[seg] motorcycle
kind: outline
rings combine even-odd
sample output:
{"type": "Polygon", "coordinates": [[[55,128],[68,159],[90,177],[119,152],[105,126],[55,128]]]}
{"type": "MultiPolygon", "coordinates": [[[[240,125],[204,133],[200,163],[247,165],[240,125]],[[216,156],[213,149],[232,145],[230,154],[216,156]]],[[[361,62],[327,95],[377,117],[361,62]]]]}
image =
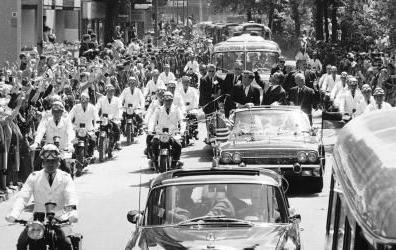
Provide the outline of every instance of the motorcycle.
{"type": "Polygon", "coordinates": [[[138,136],[139,134],[139,129],[137,125],[137,123],[136,116],[140,114],[137,113],[140,112],[136,109],[133,109],[133,105],[129,103],[124,116],[125,122],[125,127],[124,134],[126,135],[127,139],[127,143],[128,145],[134,142],[134,138],[138,136]]]}
{"type": "MultiPolygon", "coordinates": [[[[188,146],[190,144],[190,140],[194,138],[197,139],[198,139],[198,125],[197,112],[196,110],[192,110],[188,112],[184,120],[186,123],[186,129],[184,134],[182,137],[182,146],[183,148],[188,146]]],[[[186,105],[189,105],[187,102],[186,105]]]]}
{"type": "MultiPolygon", "coordinates": [[[[29,249],[36,250],[56,250],[60,248],[56,245],[57,237],[56,231],[59,231],[61,227],[72,226],[68,219],[64,220],[59,219],[55,217],[54,209],[57,205],[54,203],[46,203],[46,213],[35,213],[33,217],[33,221],[20,220],[16,220],[15,223],[21,224],[27,227],[27,232],[28,236],[31,240],[29,244],[29,249]]],[[[70,235],[65,236],[70,238],[73,246],[73,250],[82,250],[82,241],[83,237],[81,234],[77,233],[70,232],[70,235]]]]}
{"type": "Polygon", "coordinates": [[[154,135],[154,138],[157,138],[159,141],[159,154],[158,159],[154,159],[153,155],[150,157],[152,166],[151,167],[157,171],[157,172],[162,173],[169,171],[172,167],[172,155],[171,157],[172,147],[170,141],[173,136],[170,134],[168,129],[163,129],[163,133],[158,133],[154,135]]]}
{"type": "Polygon", "coordinates": [[[98,122],[100,124],[99,131],[98,141],[99,161],[103,162],[106,155],[107,153],[108,158],[111,158],[113,149],[115,143],[113,138],[109,119],[108,114],[103,114],[101,118],[98,122]]]}
{"type": "Polygon", "coordinates": [[[75,146],[76,151],[75,152],[75,163],[76,173],[75,173],[77,177],[81,175],[84,168],[87,167],[92,158],[91,156],[88,156],[88,149],[89,143],[88,132],[86,128],[84,123],[79,123],[79,127],[76,131],[77,144],[75,146]]]}

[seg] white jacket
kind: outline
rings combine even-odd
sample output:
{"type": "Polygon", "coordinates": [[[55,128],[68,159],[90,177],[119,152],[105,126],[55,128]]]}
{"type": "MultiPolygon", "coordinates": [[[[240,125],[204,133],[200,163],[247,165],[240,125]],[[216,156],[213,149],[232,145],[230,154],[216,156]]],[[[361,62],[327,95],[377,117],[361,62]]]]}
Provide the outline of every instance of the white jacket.
{"type": "MultiPolygon", "coordinates": [[[[372,102],[368,105],[367,106],[365,110],[365,113],[368,112],[379,110],[381,109],[378,108],[378,104],[374,101],[375,102],[372,102]]],[[[390,104],[384,101],[382,104],[382,106],[381,110],[388,110],[393,108],[390,104]]]]}
{"type": "Polygon", "coordinates": [[[361,110],[360,106],[364,104],[365,104],[365,100],[360,90],[357,89],[353,98],[350,90],[349,90],[345,92],[342,96],[340,96],[339,106],[339,110],[341,113],[345,113],[352,114],[353,109],[357,110],[356,111],[355,115],[359,115],[361,114],[361,110]]]}
{"type": "Polygon", "coordinates": [[[94,130],[96,123],[99,119],[98,117],[98,113],[95,107],[95,106],[90,103],[89,102],[86,109],[84,113],[84,111],[82,107],[82,104],[78,104],[73,107],[69,114],[69,118],[72,123],[79,128],[79,124],[84,123],[87,130],[90,131],[94,130]],[[74,123],[73,121],[74,118],[74,123]]]}
{"type": "Polygon", "coordinates": [[[42,170],[31,173],[22,188],[18,194],[15,202],[10,214],[13,218],[18,218],[25,207],[33,195],[34,203],[34,212],[45,212],[45,203],[52,202],[57,204],[55,212],[57,216],[65,213],[61,210],[68,206],[78,206],[78,200],[73,180],[69,174],[58,169],[54,178],[52,185],[50,187],[48,180],[48,175],[42,168],[42,170]]]}
{"type": "Polygon", "coordinates": [[[144,109],[145,107],[145,99],[141,90],[140,89],[135,87],[133,94],[132,95],[130,87],[128,87],[123,90],[119,98],[120,103],[123,107],[127,108],[128,106],[128,104],[132,104],[134,109],[135,108],[140,109],[144,109]]]}
{"type": "Polygon", "coordinates": [[[340,83],[341,79],[340,80],[340,75],[336,75],[335,80],[334,79],[332,75],[330,75],[326,77],[325,76],[324,81],[322,86],[322,90],[325,91],[327,91],[331,93],[331,92],[335,86],[339,83],[340,83]]]}
{"type": "Polygon", "coordinates": [[[159,87],[166,88],[165,83],[161,80],[159,78],[155,84],[153,80],[148,81],[148,82],[145,89],[144,90],[144,96],[146,96],[151,95],[151,94],[156,92],[157,91],[159,87]]]}
{"type": "Polygon", "coordinates": [[[176,79],[175,75],[171,72],[167,73],[169,74],[167,76],[165,72],[163,72],[159,75],[159,79],[166,85],[171,81],[175,81],[176,79]]]}
{"type": "Polygon", "coordinates": [[[162,107],[156,109],[154,113],[149,122],[148,127],[149,131],[154,131],[158,133],[163,133],[163,128],[167,128],[168,129],[170,134],[174,134],[179,131],[179,123],[180,125],[180,133],[183,134],[185,130],[185,123],[183,120],[183,115],[181,110],[176,106],[172,104],[169,114],[168,115],[164,106],[160,106],[162,107]]]}
{"type": "Polygon", "coordinates": [[[187,92],[184,91],[184,88],[178,90],[175,95],[179,95],[183,101],[184,102],[185,110],[188,111],[189,111],[193,109],[198,108],[198,97],[194,88],[190,87],[187,90],[187,92]]]}
{"type": "Polygon", "coordinates": [[[119,101],[119,98],[115,96],[112,97],[111,102],[110,104],[107,96],[102,96],[98,101],[96,105],[96,108],[98,112],[101,111],[101,114],[108,114],[109,119],[119,119],[121,118],[121,114],[120,111],[121,105],[119,101]]]}
{"type": "Polygon", "coordinates": [[[45,134],[46,138],[45,140],[46,144],[53,143],[53,139],[56,135],[60,137],[60,149],[64,150],[68,150],[73,149],[72,141],[75,137],[75,132],[74,134],[73,126],[69,118],[62,116],[57,126],[52,116],[47,119],[42,119],[39,124],[37,129],[37,133],[35,138],[35,142],[39,146],[45,134]]]}

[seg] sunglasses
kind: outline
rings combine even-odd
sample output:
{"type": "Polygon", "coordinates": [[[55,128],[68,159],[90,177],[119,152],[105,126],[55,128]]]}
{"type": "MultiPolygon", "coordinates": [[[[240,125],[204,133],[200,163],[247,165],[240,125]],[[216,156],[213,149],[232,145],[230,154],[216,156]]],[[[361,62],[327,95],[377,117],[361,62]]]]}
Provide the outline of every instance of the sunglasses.
{"type": "Polygon", "coordinates": [[[208,72],[212,73],[216,72],[214,70],[209,70],[208,72]]]}

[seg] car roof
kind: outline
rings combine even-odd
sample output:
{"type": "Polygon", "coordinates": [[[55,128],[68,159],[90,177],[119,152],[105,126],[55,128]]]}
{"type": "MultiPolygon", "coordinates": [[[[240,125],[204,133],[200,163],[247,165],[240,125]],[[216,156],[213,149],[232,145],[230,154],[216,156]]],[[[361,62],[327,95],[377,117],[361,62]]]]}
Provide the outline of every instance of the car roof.
{"type": "Polygon", "coordinates": [[[333,152],[335,164],[333,168],[343,192],[348,205],[355,216],[365,229],[381,237],[391,238],[396,239],[396,221],[389,218],[396,218],[396,156],[395,152],[396,146],[396,108],[388,111],[379,111],[361,115],[349,123],[341,130],[333,152]]]}
{"type": "Polygon", "coordinates": [[[257,183],[275,186],[282,186],[282,177],[278,174],[271,170],[240,167],[233,167],[227,168],[219,167],[217,168],[186,169],[175,170],[164,173],[160,175],[151,182],[150,188],[165,185],[197,184],[202,183],[257,183]]]}
{"type": "Polygon", "coordinates": [[[237,109],[236,108],[235,113],[243,112],[251,110],[257,111],[255,110],[275,111],[287,111],[298,112],[302,112],[300,107],[299,106],[295,106],[277,105],[272,105],[274,106],[268,105],[265,105],[261,106],[255,106],[248,108],[243,108],[237,109]]]}
{"type": "Polygon", "coordinates": [[[271,51],[276,52],[280,54],[281,52],[279,45],[275,41],[267,40],[260,36],[254,36],[250,34],[242,34],[237,36],[234,36],[225,41],[219,43],[214,46],[214,52],[216,53],[220,52],[237,51],[271,51]]]}

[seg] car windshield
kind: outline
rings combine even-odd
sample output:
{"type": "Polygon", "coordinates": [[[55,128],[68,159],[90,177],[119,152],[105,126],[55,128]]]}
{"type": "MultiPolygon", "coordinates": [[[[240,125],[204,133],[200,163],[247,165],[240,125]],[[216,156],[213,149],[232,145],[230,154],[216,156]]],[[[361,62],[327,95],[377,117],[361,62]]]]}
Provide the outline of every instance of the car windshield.
{"type": "Polygon", "coordinates": [[[234,120],[234,127],[232,133],[236,136],[241,136],[246,135],[250,136],[254,135],[259,136],[261,135],[265,137],[270,136],[277,136],[285,134],[297,134],[309,131],[310,127],[308,119],[305,115],[299,112],[285,111],[280,111],[272,112],[274,111],[252,110],[245,110],[247,111],[236,112],[234,120]]]}
{"type": "Polygon", "coordinates": [[[245,221],[251,223],[255,222],[260,223],[275,223],[284,221],[285,214],[281,214],[278,204],[280,204],[281,198],[279,191],[276,187],[268,185],[256,184],[196,184],[159,187],[152,190],[149,195],[145,217],[146,219],[146,225],[152,226],[159,225],[171,225],[186,222],[194,221],[194,218],[226,218],[236,222],[245,221]]]}
{"type": "Polygon", "coordinates": [[[278,54],[274,52],[256,51],[249,51],[247,52],[231,52],[215,53],[213,57],[213,62],[217,68],[227,71],[232,71],[235,63],[237,61],[241,62],[244,65],[246,65],[245,70],[255,71],[257,70],[261,73],[269,72],[272,68],[277,62],[278,54]]]}

